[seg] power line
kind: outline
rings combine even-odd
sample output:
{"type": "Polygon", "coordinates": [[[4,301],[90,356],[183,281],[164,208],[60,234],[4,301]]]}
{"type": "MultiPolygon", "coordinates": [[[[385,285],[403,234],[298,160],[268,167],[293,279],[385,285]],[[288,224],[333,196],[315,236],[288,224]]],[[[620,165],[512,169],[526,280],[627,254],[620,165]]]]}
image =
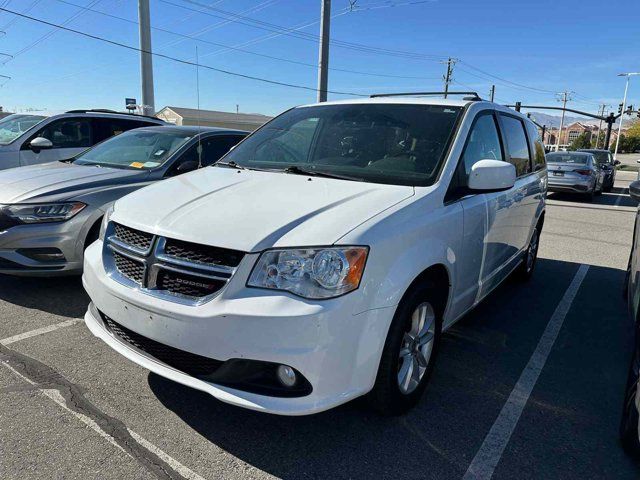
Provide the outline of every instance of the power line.
{"type": "MultiPolygon", "coordinates": [[[[206,15],[225,19],[229,17],[235,18],[237,23],[247,26],[273,32],[278,33],[316,43],[320,40],[318,35],[303,32],[295,31],[279,25],[254,19],[230,12],[214,7],[204,5],[194,0],[181,0],[184,2],[200,7],[206,8],[207,12],[200,12],[206,15]]],[[[332,39],[331,44],[338,47],[351,49],[357,51],[408,58],[427,60],[440,60],[447,57],[440,55],[432,55],[381,48],[382,47],[372,47],[368,45],[332,39]]],[[[167,0],[159,0],[163,3],[189,10],[190,7],[167,0]]],[[[339,14],[350,13],[348,8],[339,14]]],[[[309,26],[319,22],[315,21],[306,25],[309,26]]]]}
{"type": "MultiPolygon", "coordinates": [[[[0,7],[0,11],[5,11],[29,20],[43,24],[99,41],[140,53],[148,53],[156,57],[177,62],[185,65],[196,66],[227,75],[258,81],[265,83],[299,89],[317,92],[317,88],[283,82],[227,70],[186,60],[155,52],[148,52],[136,47],[95,35],[84,32],[27,15],[4,8],[0,7]]],[[[368,95],[363,95],[350,92],[344,92],[328,90],[328,93],[340,95],[348,95],[365,97],[368,95]]]]}
{"type": "MultiPolygon", "coordinates": [[[[310,63],[284,58],[252,51],[208,40],[193,37],[192,35],[184,34],[163,28],[151,26],[153,30],[177,36],[183,38],[183,40],[190,40],[228,49],[251,55],[308,67],[317,69],[317,65],[310,63]]],[[[440,77],[407,76],[369,72],[332,67],[328,70],[361,75],[390,78],[429,80],[434,80],[440,77]]],[[[95,9],[88,9],[88,11],[135,25],[139,25],[137,21],[132,20],[95,9]]],[[[67,0],[56,0],[57,2],[79,8],[83,7],[67,0]]],[[[174,46],[177,42],[164,44],[163,47],[174,46]]],[[[223,22],[215,25],[222,25],[223,22]]]]}

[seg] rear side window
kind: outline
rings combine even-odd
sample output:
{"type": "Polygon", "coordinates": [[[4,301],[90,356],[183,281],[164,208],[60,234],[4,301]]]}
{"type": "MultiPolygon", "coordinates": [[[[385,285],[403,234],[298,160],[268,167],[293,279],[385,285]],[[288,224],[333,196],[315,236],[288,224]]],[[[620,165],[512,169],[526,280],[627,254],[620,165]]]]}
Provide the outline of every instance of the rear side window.
{"type": "Polygon", "coordinates": [[[506,139],[506,145],[508,153],[507,160],[515,166],[517,176],[525,175],[531,171],[531,163],[529,147],[525,131],[523,122],[515,117],[500,114],[502,122],[504,135],[506,139]]]}
{"type": "Polygon", "coordinates": [[[94,143],[97,143],[101,141],[129,130],[136,128],[151,126],[155,126],[157,124],[138,120],[129,120],[113,118],[93,118],[92,121],[94,129],[94,143]]]}
{"type": "Polygon", "coordinates": [[[529,134],[529,138],[533,140],[533,147],[534,151],[533,162],[533,170],[538,171],[546,167],[545,156],[545,151],[540,134],[537,127],[532,123],[528,121],[527,127],[529,134]]]}

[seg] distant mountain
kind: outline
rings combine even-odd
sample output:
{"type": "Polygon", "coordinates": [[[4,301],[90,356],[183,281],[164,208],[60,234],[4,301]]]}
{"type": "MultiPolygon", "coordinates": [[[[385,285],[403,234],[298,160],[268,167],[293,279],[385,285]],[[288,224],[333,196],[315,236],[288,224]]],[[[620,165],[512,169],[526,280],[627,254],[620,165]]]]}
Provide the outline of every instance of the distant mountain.
{"type": "MultiPolygon", "coordinates": [[[[561,119],[561,115],[551,115],[539,112],[531,112],[531,118],[541,125],[545,125],[548,127],[554,127],[559,128],[561,119]]],[[[564,122],[565,127],[573,123],[578,122],[588,125],[598,126],[601,120],[584,117],[566,115],[564,122]]],[[[635,116],[625,116],[624,120],[623,129],[639,121],[639,119],[635,116]]],[[[603,121],[603,129],[607,127],[603,121]]],[[[613,126],[618,127],[617,123],[613,126]]]]}

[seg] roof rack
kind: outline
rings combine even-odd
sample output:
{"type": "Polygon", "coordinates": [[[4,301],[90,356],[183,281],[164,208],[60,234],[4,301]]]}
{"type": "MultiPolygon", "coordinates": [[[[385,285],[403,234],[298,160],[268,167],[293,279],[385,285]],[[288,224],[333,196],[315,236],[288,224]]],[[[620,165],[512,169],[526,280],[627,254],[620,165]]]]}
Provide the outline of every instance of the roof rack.
{"type": "Polygon", "coordinates": [[[73,109],[75,110],[70,110],[65,113],[105,113],[112,114],[125,115],[137,117],[143,117],[150,118],[161,121],[161,119],[151,115],[135,114],[127,112],[120,112],[108,109],[73,109]]]}
{"type": "Polygon", "coordinates": [[[390,93],[374,94],[370,95],[370,98],[386,97],[405,96],[425,96],[464,95],[469,96],[462,99],[476,101],[482,100],[478,93],[474,91],[451,91],[447,92],[441,91],[443,92],[418,92],[396,93],[390,93]]]}

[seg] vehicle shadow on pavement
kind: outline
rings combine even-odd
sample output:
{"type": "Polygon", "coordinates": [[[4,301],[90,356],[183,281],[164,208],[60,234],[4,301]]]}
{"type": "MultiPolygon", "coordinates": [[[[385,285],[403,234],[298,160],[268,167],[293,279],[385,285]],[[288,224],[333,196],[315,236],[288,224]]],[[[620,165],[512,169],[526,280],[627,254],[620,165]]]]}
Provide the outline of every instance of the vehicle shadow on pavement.
{"type": "Polygon", "coordinates": [[[609,192],[604,192],[603,194],[595,196],[592,201],[587,200],[585,197],[579,194],[575,194],[560,192],[549,192],[546,197],[550,200],[556,200],[566,202],[581,204],[585,206],[585,207],[598,205],[599,206],[611,206],[634,207],[638,206],[638,202],[631,198],[628,193],[627,189],[615,187],[609,192]]]}
{"type": "Polygon", "coordinates": [[[83,316],[90,301],[83,288],[80,276],[65,277],[31,278],[0,275],[0,303],[5,302],[15,305],[45,312],[60,316],[78,318],[83,316]]]}
{"type": "MultiPolygon", "coordinates": [[[[384,418],[365,409],[359,399],[329,411],[305,417],[282,417],[245,410],[219,402],[202,393],[149,373],[148,384],[160,402],[204,438],[248,464],[281,478],[461,478],[509,395],[578,268],[578,264],[540,258],[533,279],[524,285],[515,280],[507,281],[443,336],[440,354],[429,387],[419,405],[404,417],[384,418]]],[[[559,352],[553,352],[517,427],[524,429],[524,441],[517,428],[509,445],[517,444],[516,452],[506,451],[512,469],[495,478],[520,478],[522,462],[535,464],[540,459],[547,459],[533,478],[562,478],[565,472],[578,472],[570,478],[599,477],[600,473],[620,468],[618,478],[637,478],[638,471],[623,454],[617,440],[617,425],[631,346],[632,325],[628,322],[621,293],[624,271],[591,266],[555,345],[559,352]],[[595,364],[596,379],[585,365],[590,357],[595,364]],[[576,441],[575,434],[582,429],[590,433],[576,441]]],[[[207,477],[217,472],[199,472],[207,477]]]]}

